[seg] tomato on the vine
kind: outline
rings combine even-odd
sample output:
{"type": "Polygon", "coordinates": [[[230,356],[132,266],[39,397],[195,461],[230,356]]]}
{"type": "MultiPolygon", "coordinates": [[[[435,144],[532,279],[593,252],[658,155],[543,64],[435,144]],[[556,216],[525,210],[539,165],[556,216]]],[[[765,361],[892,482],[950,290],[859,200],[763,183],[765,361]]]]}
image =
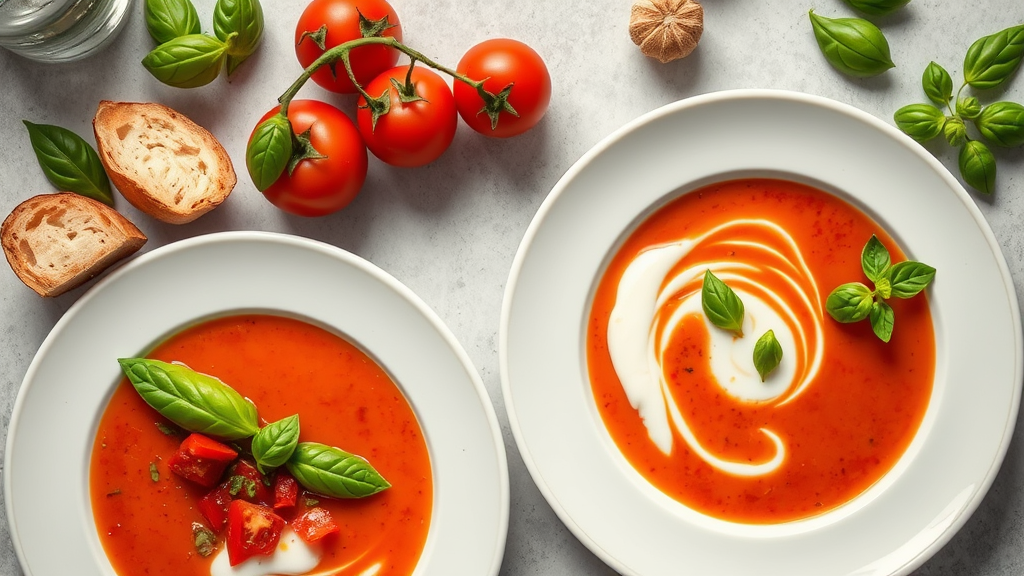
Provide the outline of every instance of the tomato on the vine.
{"type": "MultiPolygon", "coordinates": [[[[339,109],[323,102],[311,100],[293,100],[288,107],[288,118],[295,134],[300,135],[309,130],[308,138],[312,148],[325,158],[307,158],[299,161],[290,174],[287,170],[263,192],[267,199],[284,211],[303,216],[321,216],[337,211],[349,204],[359,192],[366,178],[368,160],[365,146],[359,133],[352,121],[339,109]]],[[[279,106],[264,114],[256,126],[279,112],[279,106]]]]}
{"type": "Polygon", "coordinates": [[[373,113],[362,96],[358,100],[357,125],[369,150],[385,163],[396,166],[409,167],[423,166],[437,159],[450,145],[454,138],[457,127],[457,117],[455,101],[450,88],[440,75],[422,66],[417,66],[412,69],[411,81],[419,100],[404,102],[398,88],[392,83],[393,79],[404,88],[409,66],[400,66],[384,72],[364,88],[372,98],[377,98],[386,93],[390,96],[388,113],[379,116],[374,126],[373,113]]]}
{"type": "Polygon", "coordinates": [[[509,39],[490,39],[474,46],[466,53],[458,64],[457,71],[474,80],[484,80],[483,89],[496,96],[511,85],[506,101],[516,114],[504,109],[496,110],[497,122],[492,128],[492,119],[484,109],[486,104],[474,87],[462,82],[454,82],[454,94],[459,114],[470,127],[484,135],[503,138],[521,134],[536,125],[546,112],[551,97],[551,79],[546,66],[538,53],[522,42],[509,39]]]}
{"type": "MultiPolygon", "coordinates": [[[[295,46],[296,55],[303,68],[307,67],[327,50],[351,40],[365,37],[360,24],[360,14],[365,24],[377,27],[370,35],[391,36],[401,41],[402,36],[400,23],[396,11],[384,0],[312,0],[300,16],[296,27],[295,46]],[[321,38],[316,35],[322,27],[326,27],[326,34],[321,38]]],[[[355,77],[361,85],[365,85],[382,72],[395,65],[399,56],[398,50],[382,45],[371,45],[357,48],[350,52],[350,62],[355,77]]],[[[358,92],[348,77],[342,62],[338,60],[334,65],[320,67],[311,77],[315,82],[330,91],[341,93],[353,93],[358,92]]]]}

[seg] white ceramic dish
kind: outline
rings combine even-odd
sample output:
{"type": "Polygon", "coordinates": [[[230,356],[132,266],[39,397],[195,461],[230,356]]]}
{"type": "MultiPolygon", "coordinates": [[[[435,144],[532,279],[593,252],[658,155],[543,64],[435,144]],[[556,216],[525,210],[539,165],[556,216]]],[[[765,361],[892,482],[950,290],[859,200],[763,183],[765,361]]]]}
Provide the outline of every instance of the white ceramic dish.
{"type": "Polygon", "coordinates": [[[1014,287],[1000,250],[981,214],[959,183],[928,152],[886,123],[844,104],[797,93],[743,90],[711,94],[681,101],[647,114],[604,140],[568,171],[541,206],[520,247],[512,267],[503,306],[499,351],[504,394],[513,433],[533,478],[557,514],[584,544],[617,571],[630,575],[828,575],[907,574],[931,556],[964,524],[990,487],[1010,441],[1018,409],[1024,371],[1020,317],[1014,287]],[[936,381],[925,419],[908,452],[891,472],[855,502],[810,521],[768,526],[746,526],[707,519],[682,506],[647,483],[621,456],[599,418],[586,374],[585,330],[592,292],[608,258],[637,223],[666,200],[710,182],[752,176],[789,178],[830,191],[857,205],[888,229],[911,258],[934,265],[939,272],[929,294],[936,330],[936,381]]]}
{"type": "Polygon", "coordinates": [[[7,443],[4,492],[14,546],[26,575],[76,574],[81,576],[114,574],[97,538],[87,495],[89,456],[100,412],[121,376],[115,358],[139,353],[190,323],[234,311],[264,311],[309,318],[360,345],[390,373],[416,411],[428,445],[434,477],[433,511],[426,546],[415,572],[417,576],[497,575],[501,563],[507,531],[509,488],[504,446],[493,408],[475,368],[457,341],[436,315],[405,286],[370,263],[340,249],[301,238],[268,233],[244,232],[215,234],[179,242],[143,255],[96,285],[69,310],[46,339],[29,368],[15,404],[7,443]]]}

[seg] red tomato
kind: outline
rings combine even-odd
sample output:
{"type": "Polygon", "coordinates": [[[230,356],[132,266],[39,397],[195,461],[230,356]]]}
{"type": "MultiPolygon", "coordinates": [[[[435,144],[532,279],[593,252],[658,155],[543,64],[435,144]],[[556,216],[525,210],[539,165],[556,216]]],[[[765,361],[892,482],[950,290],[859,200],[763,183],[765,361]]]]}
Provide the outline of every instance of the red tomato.
{"type": "Polygon", "coordinates": [[[390,108],[388,113],[379,117],[375,128],[372,124],[372,113],[362,95],[358,101],[357,123],[360,132],[370,151],[387,164],[405,167],[419,167],[436,160],[450,145],[454,138],[457,126],[455,101],[450,88],[441,76],[422,66],[415,67],[412,74],[412,83],[422,100],[406,103],[401,102],[399,92],[390,81],[394,78],[404,87],[408,66],[400,66],[387,71],[375,78],[365,89],[371,97],[378,97],[387,91],[390,95],[390,108]]]}
{"type": "Polygon", "coordinates": [[[230,566],[234,566],[255,555],[268,555],[274,552],[285,524],[285,520],[273,512],[270,508],[240,500],[233,500],[229,506],[226,544],[230,566]]]}
{"type": "MultiPolygon", "coordinates": [[[[402,36],[400,22],[394,9],[384,0],[313,0],[306,8],[298,20],[295,36],[295,50],[300,63],[305,69],[324,52],[308,35],[314,33],[323,26],[328,27],[324,43],[325,49],[329,49],[349,41],[363,37],[359,24],[359,15],[370,21],[379,21],[386,17],[387,23],[393,26],[381,31],[380,36],[392,36],[401,42],[402,36]]],[[[392,48],[380,45],[358,47],[350,52],[350,61],[355,78],[363,86],[382,72],[395,65],[400,53],[392,48]]],[[[339,59],[333,67],[323,66],[312,75],[312,79],[321,86],[333,92],[346,93],[357,92],[339,59]]]]}
{"type": "MultiPolygon", "coordinates": [[[[301,216],[320,216],[332,213],[348,205],[358,193],[365,181],[367,169],[367,153],[361,137],[353,122],[340,110],[323,102],[308,100],[293,100],[289,106],[288,118],[296,135],[310,129],[309,139],[314,148],[327,158],[315,159],[306,159],[299,162],[291,174],[286,171],[269,187],[263,192],[267,199],[282,210],[301,216]]],[[[278,112],[280,108],[276,107],[261,118],[257,125],[278,112]]]]}
{"type": "Polygon", "coordinates": [[[246,460],[239,460],[230,471],[227,480],[234,492],[233,498],[246,500],[250,502],[270,505],[274,500],[273,494],[267,484],[266,479],[258,470],[255,465],[246,460]],[[236,475],[250,482],[237,482],[232,486],[231,483],[236,475]]]}
{"type": "Polygon", "coordinates": [[[294,507],[297,502],[299,487],[297,481],[289,473],[282,469],[277,471],[274,482],[274,498],[273,509],[294,507]]]}
{"type": "Polygon", "coordinates": [[[229,447],[199,434],[191,434],[180,446],[178,450],[168,459],[168,466],[171,471],[179,476],[202,486],[211,487],[216,485],[230,461],[237,457],[237,453],[229,447]]]}
{"type": "Polygon", "coordinates": [[[194,456],[224,462],[229,462],[238,456],[237,452],[229,446],[211,439],[201,434],[193,433],[183,441],[180,450],[186,450],[194,456]]]}
{"type": "Polygon", "coordinates": [[[198,507],[200,511],[214,530],[218,531],[224,527],[227,521],[229,507],[232,500],[230,493],[230,486],[226,481],[198,501],[198,507]]]}
{"type": "Polygon", "coordinates": [[[459,114],[470,127],[484,135],[503,138],[521,134],[536,125],[546,112],[551,97],[551,80],[546,66],[541,58],[532,48],[518,41],[509,39],[490,39],[473,47],[463,56],[456,70],[474,80],[484,80],[484,89],[495,96],[508,86],[513,85],[507,101],[519,116],[514,115],[506,111],[499,111],[497,126],[492,129],[491,120],[486,112],[482,112],[485,102],[474,88],[460,81],[454,82],[454,94],[459,114]]]}
{"type": "Polygon", "coordinates": [[[332,516],[326,508],[315,507],[309,509],[292,522],[292,529],[304,540],[311,543],[319,540],[328,535],[339,531],[339,527],[334,521],[332,516]]]}

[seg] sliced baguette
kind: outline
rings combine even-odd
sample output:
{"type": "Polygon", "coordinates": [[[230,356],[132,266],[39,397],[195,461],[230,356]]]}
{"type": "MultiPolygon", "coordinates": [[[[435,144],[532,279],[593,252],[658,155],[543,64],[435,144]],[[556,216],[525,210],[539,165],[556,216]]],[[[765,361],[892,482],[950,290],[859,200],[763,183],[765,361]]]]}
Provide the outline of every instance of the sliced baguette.
{"type": "Polygon", "coordinates": [[[35,196],[17,206],[0,226],[0,242],[11,267],[24,283],[43,297],[57,296],[80,285],[117,261],[137,251],[148,240],[143,233],[115,210],[99,202],[74,193],[64,192],[35,196]]]}
{"type": "Polygon", "coordinates": [[[179,224],[190,222],[221,204],[228,196],[236,184],[236,176],[230,158],[224,148],[210,132],[168,107],[152,103],[122,103],[101,101],[93,121],[99,156],[115,186],[130,203],[143,212],[164,222],[179,224]]]}

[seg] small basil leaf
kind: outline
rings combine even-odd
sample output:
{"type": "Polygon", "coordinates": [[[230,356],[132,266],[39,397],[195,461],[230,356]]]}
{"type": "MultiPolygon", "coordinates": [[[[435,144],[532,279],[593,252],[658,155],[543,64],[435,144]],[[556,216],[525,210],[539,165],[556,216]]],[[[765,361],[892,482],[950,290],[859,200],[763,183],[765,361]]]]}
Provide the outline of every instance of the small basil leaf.
{"type": "Polygon", "coordinates": [[[1019,25],[979,39],[969,48],[965,57],[963,73],[966,83],[977,89],[985,89],[997,86],[1009,78],[1018,67],[1024,54],[1024,25],[1019,25]]]}
{"type": "Polygon", "coordinates": [[[948,72],[933,60],[926,68],[923,74],[922,81],[923,88],[928,98],[938,105],[942,106],[948,104],[952,97],[952,80],[948,72]]]}
{"type": "Polygon", "coordinates": [[[230,75],[239,64],[256,51],[264,31],[264,15],[261,5],[258,0],[218,0],[214,9],[214,31],[218,39],[228,44],[228,74],[230,75]]]}
{"type": "Polygon", "coordinates": [[[217,540],[215,534],[201,523],[193,521],[192,528],[195,549],[198,554],[203,557],[208,557],[216,550],[217,540]]]}
{"type": "Polygon", "coordinates": [[[233,389],[216,378],[196,372],[184,366],[143,358],[125,358],[118,361],[127,377],[145,402],[170,421],[187,430],[229,440],[245,438],[253,435],[259,430],[256,407],[233,389]]]}
{"type": "Polygon", "coordinates": [[[297,414],[269,424],[256,433],[252,441],[252,453],[257,462],[257,466],[262,473],[267,474],[269,470],[284,465],[295,449],[298,443],[299,431],[299,418],[297,414]]]}
{"type": "Polygon", "coordinates": [[[994,191],[996,172],[996,163],[993,153],[981,142],[974,139],[965,143],[959,154],[958,162],[961,175],[966,183],[982,193],[990,194],[994,191]]]}
{"type": "Polygon", "coordinates": [[[960,147],[966,142],[967,138],[966,126],[961,118],[957,117],[952,117],[947,119],[943,127],[943,133],[948,143],[954,147],[960,147]]]}
{"type": "Polygon", "coordinates": [[[252,180],[257,189],[261,191],[266,190],[284,173],[293,155],[293,134],[290,122],[285,115],[278,113],[257,126],[250,140],[246,150],[246,166],[252,180]]]}
{"type": "Polygon", "coordinates": [[[879,279],[875,285],[875,293],[883,299],[889,299],[892,295],[892,284],[890,278],[887,276],[879,279]]]}
{"type": "Polygon", "coordinates": [[[780,365],[783,354],[783,350],[772,330],[769,330],[759,338],[755,344],[753,352],[753,363],[763,383],[769,374],[780,365]]]}
{"type": "Polygon", "coordinates": [[[742,325],[744,314],[744,306],[742,302],[733,290],[714,275],[711,271],[707,270],[704,276],[701,297],[703,309],[709,320],[717,327],[735,332],[738,336],[742,337],[742,325]]]}
{"type": "Polygon", "coordinates": [[[868,317],[871,309],[873,298],[872,291],[862,283],[854,282],[841,285],[831,292],[826,301],[826,309],[835,320],[844,323],[856,322],[868,317]]]}
{"type": "Polygon", "coordinates": [[[911,0],[845,0],[846,3],[853,8],[863,13],[874,16],[882,16],[887,15],[906,5],[911,0]]]}
{"type": "Polygon", "coordinates": [[[163,44],[178,37],[201,32],[200,21],[195,7],[190,0],[145,0],[145,17],[147,29],[154,40],[157,44],[163,44]]]}
{"type": "Polygon", "coordinates": [[[970,119],[974,119],[980,114],[982,107],[978,99],[973,96],[967,96],[959,99],[957,103],[957,114],[963,118],[970,119]]]}
{"type": "Polygon", "coordinates": [[[891,274],[892,290],[892,296],[899,298],[909,298],[921,292],[933,279],[936,272],[935,268],[919,262],[911,261],[904,261],[893,266],[891,274]]]}
{"type": "Polygon", "coordinates": [[[886,302],[880,300],[873,303],[869,317],[872,328],[877,337],[884,342],[889,342],[892,334],[894,323],[894,313],[892,309],[886,302]]]}
{"type": "Polygon", "coordinates": [[[946,118],[941,110],[929,104],[911,104],[898,109],[894,115],[894,121],[899,129],[919,142],[924,142],[936,137],[942,132],[946,118]]]}
{"type": "Polygon", "coordinates": [[[890,264],[890,255],[888,251],[875,235],[872,236],[863,248],[861,258],[862,268],[866,276],[873,282],[877,282],[887,274],[890,264]]]}
{"type": "Polygon", "coordinates": [[[113,198],[108,177],[96,152],[90,144],[73,132],[57,126],[37,124],[23,121],[28,131],[33,150],[40,165],[48,180],[60,190],[74,192],[104,203],[113,207],[113,198]]]}
{"type": "Polygon", "coordinates": [[[205,85],[213,81],[218,75],[223,64],[227,44],[218,39],[202,34],[191,34],[176,38],[158,46],[142,60],[142,64],[156,79],[165,84],[180,88],[191,88],[205,85]]]}
{"type": "Polygon", "coordinates": [[[983,137],[997,145],[1009,147],[1024,144],[1024,106],[1014,102],[996,102],[985,107],[981,112],[976,121],[977,128],[983,137]]]}
{"type": "Polygon", "coordinates": [[[830,64],[842,73],[858,77],[875,76],[893,67],[888,43],[881,31],[868,21],[857,18],[842,18],[832,19],[816,15],[811,10],[809,14],[814,34],[820,49],[830,64]]]}
{"type": "Polygon", "coordinates": [[[310,491],[326,496],[338,498],[359,498],[371,495],[386,489],[391,486],[365,459],[336,448],[313,442],[299,443],[286,465],[288,470],[297,481],[310,491]]]}

